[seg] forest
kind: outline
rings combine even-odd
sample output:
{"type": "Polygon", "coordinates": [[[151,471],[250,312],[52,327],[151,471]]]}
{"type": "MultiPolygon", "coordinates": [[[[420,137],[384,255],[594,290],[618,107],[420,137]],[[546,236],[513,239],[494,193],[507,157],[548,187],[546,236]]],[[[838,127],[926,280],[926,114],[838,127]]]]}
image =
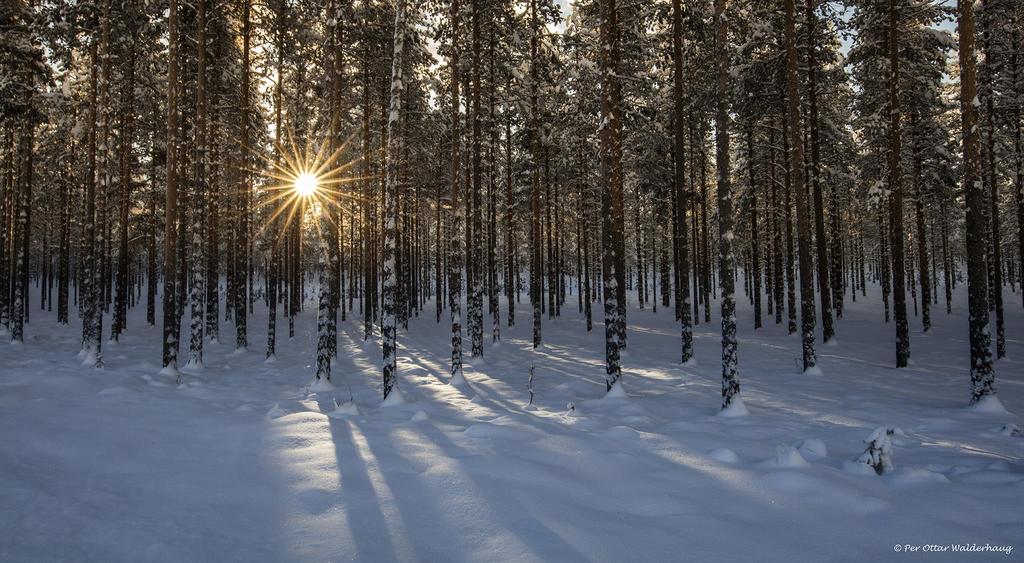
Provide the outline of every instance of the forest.
{"type": "Polygon", "coordinates": [[[0,559],[168,560],[679,560],[847,560],[899,556],[901,551],[970,552],[1003,560],[1023,536],[1024,443],[1016,412],[1024,408],[1024,149],[1024,3],[1009,0],[5,0],[0,7],[0,336],[0,443],[0,524],[0,559]],[[250,527],[234,520],[240,510],[263,514],[250,527]],[[823,535],[814,542],[786,523],[823,535]],[[53,544],[54,526],[73,530],[53,544]]]}

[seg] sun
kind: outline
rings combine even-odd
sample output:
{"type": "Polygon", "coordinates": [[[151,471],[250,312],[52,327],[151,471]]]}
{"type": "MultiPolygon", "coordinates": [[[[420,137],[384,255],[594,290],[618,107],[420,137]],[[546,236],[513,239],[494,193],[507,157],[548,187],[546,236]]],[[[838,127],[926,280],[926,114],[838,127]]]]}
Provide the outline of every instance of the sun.
{"type": "Polygon", "coordinates": [[[298,195],[305,197],[313,196],[318,191],[318,180],[316,176],[307,172],[302,172],[294,179],[294,189],[298,195]]]}

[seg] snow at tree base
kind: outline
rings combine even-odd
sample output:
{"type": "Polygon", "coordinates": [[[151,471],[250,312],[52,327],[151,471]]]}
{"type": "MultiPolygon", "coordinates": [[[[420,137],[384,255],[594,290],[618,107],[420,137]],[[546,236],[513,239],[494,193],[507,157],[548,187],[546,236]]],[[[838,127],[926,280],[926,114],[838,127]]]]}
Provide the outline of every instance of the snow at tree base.
{"type": "Polygon", "coordinates": [[[1019,0],[443,0],[7,1],[0,8],[0,561],[368,561],[701,561],[1009,561],[1024,554],[1024,4],[1019,0]]]}

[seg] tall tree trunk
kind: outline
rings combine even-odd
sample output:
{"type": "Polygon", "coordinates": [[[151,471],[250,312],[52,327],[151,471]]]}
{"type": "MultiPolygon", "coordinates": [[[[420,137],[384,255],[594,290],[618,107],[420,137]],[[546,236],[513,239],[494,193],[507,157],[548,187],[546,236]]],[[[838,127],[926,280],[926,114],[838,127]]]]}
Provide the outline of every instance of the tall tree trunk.
{"type": "Polygon", "coordinates": [[[530,81],[530,126],[531,148],[531,230],[530,245],[531,249],[530,266],[530,299],[533,315],[533,349],[541,345],[542,287],[543,283],[541,269],[542,258],[540,225],[541,153],[541,135],[538,84],[539,78],[538,65],[539,61],[538,48],[540,30],[537,15],[537,0],[531,0],[530,5],[531,36],[530,81]]]}
{"type": "MultiPolygon", "coordinates": [[[[924,207],[924,191],[920,140],[915,132],[912,145],[912,155],[915,192],[915,214],[918,248],[918,264],[920,275],[922,314],[922,321],[923,331],[927,332],[931,327],[930,313],[932,289],[928,273],[929,265],[924,207]]],[[[917,121],[916,111],[912,116],[913,121],[917,121]]]]}
{"type": "Polygon", "coordinates": [[[824,205],[822,189],[820,181],[819,136],[819,123],[817,103],[817,74],[815,25],[817,17],[815,13],[815,0],[806,0],[806,16],[808,32],[808,73],[809,131],[811,155],[809,170],[813,199],[817,273],[821,311],[823,342],[827,343],[834,335],[832,314],[830,265],[827,247],[827,237],[824,224],[824,205]]]}
{"type": "Polygon", "coordinates": [[[188,365],[194,369],[201,369],[203,365],[203,351],[205,312],[205,269],[204,258],[205,244],[203,238],[206,221],[207,177],[206,158],[207,144],[206,69],[207,59],[206,52],[207,0],[197,0],[197,41],[196,108],[194,172],[195,173],[192,212],[191,270],[190,313],[191,318],[190,335],[190,354],[188,365]]]}
{"type": "Polygon", "coordinates": [[[469,270],[473,271],[469,300],[469,323],[471,342],[471,357],[483,356],[483,270],[481,262],[482,247],[481,193],[482,189],[481,104],[481,56],[480,23],[481,13],[480,0],[472,0],[472,12],[471,16],[472,64],[471,120],[472,124],[472,156],[471,171],[472,189],[470,205],[471,213],[471,228],[473,235],[468,255],[470,259],[469,270]]]}
{"type": "Polygon", "coordinates": [[[620,350],[625,341],[624,304],[625,279],[624,264],[624,242],[622,148],[622,134],[620,88],[618,80],[619,52],[619,35],[615,0],[602,0],[600,33],[601,51],[601,110],[603,126],[600,131],[600,146],[602,161],[602,169],[605,182],[602,199],[602,228],[604,305],[606,344],[606,387],[610,393],[621,377],[620,350]]]}
{"type": "Polygon", "coordinates": [[[762,303],[762,290],[761,251],[758,227],[758,210],[757,187],[755,181],[754,163],[755,163],[753,123],[749,123],[746,128],[748,156],[747,166],[748,172],[750,196],[750,221],[751,243],[751,263],[750,274],[754,280],[752,285],[754,316],[754,329],[762,328],[762,313],[761,309],[762,303]]]}
{"type": "Polygon", "coordinates": [[[179,181],[178,172],[179,65],[178,51],[179,39],[179,25],[178,0],[169,0],[169,30],[168,75],[166,185],[164,254],[163,325],[163,367],[172,372],[177,372],[177,357],[178,345],[175,327],[177,321],[176,310],[176,284],[177,262],[176,244],[177,228],[176,223],[179,181]]]}
{"type": "Polygon", "coordinates": [[[726,0],[715,0],[715,23],[716,95],[716,111],[715,115],[717,192],[719,231],[719,279],[721,291],[722,369],[722,410],[730,410],[739,414],[745,412],[740,395],[737,349],[734,265],[734,234],[732,190],[730,177],[729,103],[731,86],[729,77],[728,36],[728,21],[725,14],[726,0]]]}
{"type": "Polygon", "coordinates": [[[805,372],[816,366],[815,341],[815,323],[814,282],[811,270],[810,239],[810,230],[804,172],[804,143],[798,88],[794,0],[785,0],[785,44],[786,52],[789,152],[790,174],[792,181],[792,190],[796,197],[795,211],[797,218],[801,312],[802,353],[803,367],[805,372]]]}
{"type": "Polygon", "coordinates": [[[397,323],[396,310],[397,300],[396,241],[397,212],[396,201],[398,193],[399,165],[402,143],[399,126],[403,87],[402,67],[405,34],[406,0],[397,0],[395,22],[391,77],[390,111],[387,122],[387,148],[385,178],[384,205],[383,278],[383,292],[382,309],[383,397],[385,401],[396,391],[397,377],[397,323]]]}
{"type": "Polygon", "coordinates": [[[462,365],[463,353],[462,347],[461,304],[462,282],[462,254],[459,233],[462,221],[458,197],[462,165],[460,161],[461,136],[460,125],[461,121],[459,109],[460,105],[459,48],[459,0],[452,0],[450,17],[453,32],[451,60],[449,61],[451,78],[451,150],[450,207],[451,221],[449,237],[450,254],[449,259],[449,303],[452,333],[451,340],[452,345],[450,370],[451,382],[458,384],[463,381],[462,365]]]}
{"type": "Polygon", "coordinates": [[[903,198],[901,164],[901,144],[899,90],[898,14],[895,0],[889,0],[888,54],[890,67],[889,86],[889,141],[888,168],[889,208],[891,245],[894,319],[896,324],[896,367],[906,367],[910,356],[909,341],[909,333],[906,308],[905,263],[903,216],[903,198]]]}
{"type": "Polygon", "coordinates": [[[692,194],[685,190],[686,173],[685,168],[685,132],[684,128],[685,108],[683,94],[684,85],[682,39],[683,32],[682,9],[682,0],[672,0],[673,82],[673,184],[675,200],[674,216],[675,232],[675,254],[678,260],[677,291],[677,312],[681,325],[681,360],[684,364],[693,360],[693,330],[690,306],[690,282],[689,243],[687,230],[686,211],[688,202],[692,200],[692,194]]]}
{"type": "Polygon", "coordinates": [[[240,187],[238,201],[236,235],[234,254],[234,315],[236,334],[236,349],[243,350],[248,347],[247,329],[249,262],[249,247],[248,226],[249,200],[251,189],[246,150],[250,145],[250,126],[249,122],[251,78],[250,64],[251,22],[251,0],[242,0],[242,65],[241,96],[242,160],[240,168],[240,187]]]}
{"type": "Polygon", "coordinates": [[[986,233],[985,222],[985,195],[981,174],[980,142],[977,115],[977,109],[974,104],[977,97],[975,49],[975,25],[972,0],[958,0],[958,44],[959,48],[961,125],[964,167],[964,186],[967,207],[966,230],[970,353],[971,403],[975,404],[995,394],[995,375],[992,358],[991,337],[988,328],[989,317],[987,271],[985,261],[986,233]]]}

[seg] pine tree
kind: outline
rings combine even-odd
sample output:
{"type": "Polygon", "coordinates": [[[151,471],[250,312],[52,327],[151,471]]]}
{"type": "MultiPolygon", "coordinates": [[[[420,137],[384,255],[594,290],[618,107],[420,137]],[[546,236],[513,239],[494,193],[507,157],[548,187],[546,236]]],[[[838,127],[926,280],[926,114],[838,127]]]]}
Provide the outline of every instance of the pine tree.
{"type": "Polygon", "coordinates": [[[602,259],[605,331],[606,388],[610,393],[621,377],[620,352],[625,340],[624,302],[625,276],[623,208],[622,135],[620,87],[617,74],[619,65],[619,32],[615,0],[601,0],[601,103],[602,125],[600,132],[601,163],[604,180],[604,188],[602,194],[602,259]]]}
{"type": "Polygon", "coordinates": [[[992,361],[991,338],[988,328],[989,316],[987,270],[985,262],[985,195],[981,174],[980,137],[977,116],[978,108],[976,80],[975,43],[975,26],[973,2],[959,0],[957,5],[958,17],[961,127],[964,168],[963,184],[966,196],[967,210],[966,231],[970,353],[971,403],[975,404],[995,395],[995,375],[992,361]]]}
{"type": "Polygon", "coordinates": [[[207,57],[206,32],[207,24],[207,0],[198,0],[197,13],[197,62],[195,100],[196,107],[194,171],[195,177],[193,197],[193,224],[191,246],[191,273],[192,279],[189,299],[191,308],[190,351],[188,366],[194,369],[201,369],[203,365],[203,349],[205,314],[205,263],[204,256],[205,244],[203,238],[207,213],[205,202],[207,195],[206,151],[207,137],[206,75],[207,57]]]}
{"type": "MultiPolygon", "coordinates": [[[[179,32],[178,0],[169,0],[168,41],[167,135],[166,184],[163,284],[163,367],[172,372],[177,372],[177,360],[178,344],[174,325],[178,322],[175,310],[181,305],[176,302],[177,291],[176,284],[177,259],[176,244],[177,228],[176,224],[179,180],[178,155],[180,147],[178,142],[179,92],[179,60],[178,56],[179,32]]],[[[98,267],[94,259],[93,268],[98,267]]]]}
{"type": "Polygon", "coordinates": [[[722,365],[722,409],[742,409],[742,402],[738,402],[740,390],[738,371],[734,266],[734,235],[732,189],[730,178],[729,102],[731,94],[729,74],[728,35],[728,19],[726,15],[726,0],[715,0],[716,110],[715,114],[716,148],[717,195],[719,230],[719,279],[721,291],[722,365]]]}
{"type": "Polygon", "coordinates": [[[690,307],[690,277],[689,245],[686,216],[687,203],[691,200],[691,195],[685,188],[686,177],[685,164],[685,101],[683,95],[683,28],[682,0],[673,0],[672,5],[673,108],[673,154],[674,168],[673,173],[675,205],[674,215],[675,235],[674,245],[678,268],[676,297],[677,301],[677,311],[681,324],[682,337],[681,360],[684,364],[691,361],[693,357],[693,332],[690,307]]]}
{"type": "Polygon", "coordinates": [[[383,351],[383,397],[385,401],[396,391],[397,335],[397,307],[396,235],[398,183],[400,150],[402,142],[398,125],[402,110],[401,105],[403,88],[402,63],[405,36],[406,0],[398,0],[395,9],[394,45],[392,61],[390,108],[387,123],[387,146],[384,200],[383,284],[382,317],[383,351]]]}
{"type": "Polygon", "coordinates": [[[795,195],[795,213],[797,218],[801,312],[801,327],[803,368],[805,372],[816,366],[817,361],[814,348],[815,332],[815,312],[813,279],[811,271],[809,220],[807,213],[807,207],[804,171],[804,149],[797,75],[797,56],[795,42],[795,25],[794,0],[785,0],[785,37],[787,89],[787,109],[789,172],[791,180],[791,190],[795,195]]]}
{"type": "Polygon", "coordinates": [[[897,346],[896,367],[906,367],[910,355],[909,346],[909,332],[907,320],[905,288],[905,258],[904,245],[902,176],[901,167],[901,144],[899,92],[899,48],[898,35],[899,17],[895,0],[889,0],[888,32],[889,76],[889,147],[888,164],[889,220],[891,243],[894,318],[896,323],[896,340],[897,346]]]}

